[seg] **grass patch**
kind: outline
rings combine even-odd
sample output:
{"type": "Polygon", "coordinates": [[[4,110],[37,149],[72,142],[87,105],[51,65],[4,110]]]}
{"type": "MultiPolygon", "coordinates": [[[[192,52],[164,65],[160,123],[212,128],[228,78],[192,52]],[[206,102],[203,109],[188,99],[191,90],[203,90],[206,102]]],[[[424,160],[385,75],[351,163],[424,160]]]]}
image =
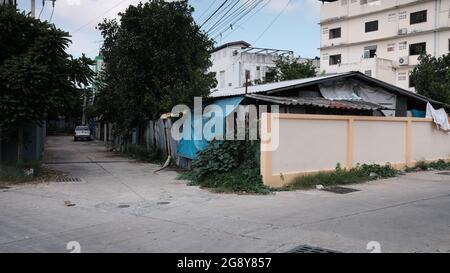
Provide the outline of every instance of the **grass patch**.
{"type": "Polygon", "coordinates": [[[420,171],[439,170],[450,170],[450,162],[447,162],[443,160],[439,160],[437,161],[428,163],[423,161],[417,162],[414,167],[410,167],[405,169],[406,172],[416,172],[420,171]]]}
{"type": "Polygon", "coordinates": [[[259,143],[247,141],[212,141],[208,147],[199,154],[197,159],[193,163],[193,170],[179,175],[178,179],[190,181],[189,185],[202,187],[218,193],[258,194],[267,194],[271,192],[269,188],[264,186],[260,175],[259,158],[259,143]]]}
{"type": "Polygon", "coordinates": [[[43,166],[40,161],[32,161],[28,162],[21,163],[13,162],[4,162],[0,163],[0,184],[5,185],[13,185],[25,183],[35,183],[44,182],[55,181],[59,178],[64,176],[63,172],[56,171],[43,166]]]}
{"type": "Polygon", "coordinates": [[[362,183],[384,178],[397,177],[401,172],[388,165],[383,166],[375,164],[371,165],[364,164],[356,167],[350,170],[343,169],[338,165],[334,171],[330,172],[320,172],[316,174],[298,177],[294,182],[282,188],[278,189],[280,191],[285,191],[305,189],[310,189],[314,188],[318,185],[329,186],[355,184],[362,183]]]}

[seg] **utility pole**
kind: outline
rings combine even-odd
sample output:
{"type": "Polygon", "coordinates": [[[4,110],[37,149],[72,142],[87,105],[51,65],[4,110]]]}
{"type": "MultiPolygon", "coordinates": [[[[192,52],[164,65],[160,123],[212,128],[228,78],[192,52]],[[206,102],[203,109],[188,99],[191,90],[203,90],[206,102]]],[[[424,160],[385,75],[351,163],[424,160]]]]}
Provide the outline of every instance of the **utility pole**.
{"type": "Polygon", "coordinates": [[[36,3],[35,5],[35,0],[31,0],[31,15],[34,19],[35,17],[35,7],[36,3]]]}

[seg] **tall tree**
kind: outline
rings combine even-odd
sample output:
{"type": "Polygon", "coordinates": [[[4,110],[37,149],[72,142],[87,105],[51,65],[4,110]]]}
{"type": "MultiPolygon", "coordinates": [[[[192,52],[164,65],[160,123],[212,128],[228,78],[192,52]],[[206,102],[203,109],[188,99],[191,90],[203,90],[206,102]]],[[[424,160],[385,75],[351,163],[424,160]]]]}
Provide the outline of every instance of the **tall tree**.
{"type": "Polygon", "coordinates": [[[275,82],[313,77],[316,75],[316,69],[312,63],[312,61],[301,62],[298,58],[287,56],[280,56],[275,62],[275,67],[270,68],[266,77],[266,82],[275,82]]]}
{"type": "Polygon", "coordinates": [[[414,68],[410,76],[410,78],[418,93],[435,100],[450,104],[450,54],[444,55],[440,57],[436,57],[424,54],[419,57],[419,65],[414,68]]]}
{"type": "Polygon", "coordinates": [[[106,65],[102,77],[103,82],[96,97],[96,106],[98,114],[106,121],[113,122],[118,132],[126,137],[132,128],[139,126],[147,119],[158,119],[161,114],[169,112],[175,104],[192,104],[194,96],[205,96],[215,84],[214,74],[206,74],[211,64],[209,58],[213,43],[194,21],[192,15],[193,9],[186,0],[170,2],[159,0],[153,0],[144,4],[140,3],[136,6],[129,6],[125,12],[120,14],[120,23],[115,20],[106,20],[98,26],[104,38],[104,44],[101,51],[106,65]]]}
{"type": "Polygon", "coordinates": [[[14,6],[0,5],[0,126],[3,135],[14,135],[18,142],[18,152],[17,157],[18,161],[22,160],[23,145],[25,141],[23,131],[25,126],[31,124],[41,124],[45,120],[46,114],[62,112],[76,104],[79,99],[79,87],[89,84],[94,74],[89,65],[93,63],[86,57],[75,59],[65,52],[70,42],[68,33],[58,29],[52,24],[38,20],[17,11],[14,6]]]}

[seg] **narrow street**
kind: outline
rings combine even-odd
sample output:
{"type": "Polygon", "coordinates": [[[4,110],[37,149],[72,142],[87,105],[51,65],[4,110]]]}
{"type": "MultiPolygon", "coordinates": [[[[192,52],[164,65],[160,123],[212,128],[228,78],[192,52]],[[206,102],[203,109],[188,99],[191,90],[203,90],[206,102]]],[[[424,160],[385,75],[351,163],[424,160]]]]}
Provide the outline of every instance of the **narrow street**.
{"type": "Polygon", "coordinates": [[[251,196],[227,194],[214,194],[197,187],[187,186],[185,181],[176,180],[177,173],[173,171],[154,172],[159,166],[134,162],[107,152],[101,142],[73,142],[73,137],[48,137],[45,161],[52,168],[67,172],[72,178],[79,178],[81,182],[58,182],[36,185],[23,185],[0,190],[0,252],[70,252],[66,248],[67,242],[76,241],[80,243],[82,252],[286,252],[300,245],[307,245],[345,252],[370,252],[365,248],[370,241],[380,242],[382,252],[450,252],[450,176],[429,172],[410,174],[397,178],[353,186],[360,191],[344,195],[314,190],[310,191],[282,192],[267,196],[251,196]],[[66,200],[75,205],[70,207],[65,205],[66,200]]]}

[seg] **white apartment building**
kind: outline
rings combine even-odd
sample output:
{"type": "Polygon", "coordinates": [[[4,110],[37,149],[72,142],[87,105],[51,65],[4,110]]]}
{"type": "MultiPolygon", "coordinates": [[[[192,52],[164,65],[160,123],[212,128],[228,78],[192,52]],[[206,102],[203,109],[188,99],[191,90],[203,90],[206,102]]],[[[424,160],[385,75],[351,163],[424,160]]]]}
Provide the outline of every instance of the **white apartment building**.
{"type": "MultiPolygon", "coordinates": [[[[225,89],[236,88],[244,86],[246,81],[246,74],[249,78],[249,82],[264,81],[266,75],[269,71],[269,68],[274,66],[274,61],[280,56],[285,55],[293,57],[293,52],[288,50],[261,48],[251,47],[251,45],[244,41],[237,41],[224,44],[217,47],[211,52],[211,56],[212,66],[209,71],[211,72],[215,72],[218,84],[215,90],[220,90],[225,89]]],[[[310,59],[300,59],[300,61],[306,61],[310,59]]],[[[317,61],[316,65],[318,66],[318,59],[317,61]]]]}
{"type": "Polygon", "coordinates": [[[424,51],[435,56],[439,56],[449,53],[450,47],[450,0],[318,0],[322,2],[320,19],[321,31],[321,70],[327,74],[354,71],[358,71],[405,89],[414,90],[413,84],[409,79],[409,74],[418,63],[418,56],[424,51]]]}

